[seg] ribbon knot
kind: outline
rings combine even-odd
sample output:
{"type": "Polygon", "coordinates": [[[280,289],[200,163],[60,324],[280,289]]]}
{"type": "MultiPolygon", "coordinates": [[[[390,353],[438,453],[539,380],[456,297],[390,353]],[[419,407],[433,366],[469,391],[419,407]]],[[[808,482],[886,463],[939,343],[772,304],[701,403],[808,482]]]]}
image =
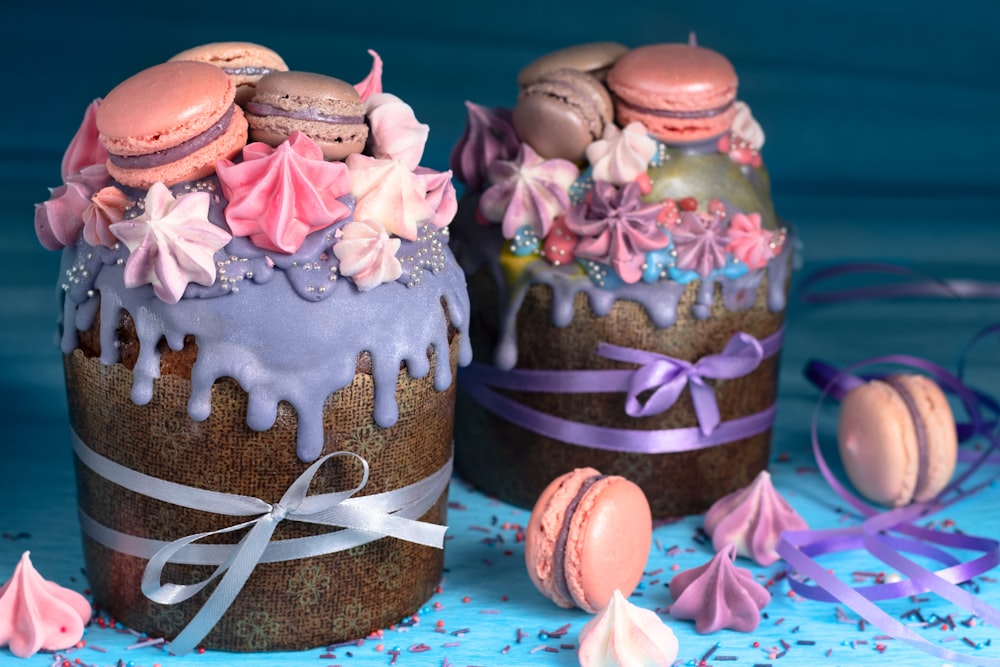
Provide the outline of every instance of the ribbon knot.
{"type": "Polygon", "coordinates": [[[746,375],[758,367],[765,355],[762,345],[755,337],[743,332],[736,332],[721,353],[702,357],[694,363],[662,354],[604,343],[598,345],[597,354],[610,359],[639,365],[629,377],[625,406],[626,413],[632,417],[643,417],[661,413],[674,405],[685,387],[689,387],[701,432],[709,436],[721,421],[714,388],[705,382],[706,379],[735,379],[746,375]],[[644,401],[640,398],[648,392],[652,392],[644,401]]]}
{"type": "Polygon", "coordinates": [[[276,523],[277,523],[285,519],[289,510],[285,506],[278,502],[277,504],[273,505],[269,514],[270,518],[276,523]]]}

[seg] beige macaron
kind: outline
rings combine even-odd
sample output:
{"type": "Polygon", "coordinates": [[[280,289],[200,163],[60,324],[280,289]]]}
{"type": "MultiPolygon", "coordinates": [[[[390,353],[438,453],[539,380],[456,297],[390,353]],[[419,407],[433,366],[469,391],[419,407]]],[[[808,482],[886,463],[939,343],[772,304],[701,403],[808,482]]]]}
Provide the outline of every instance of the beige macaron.
{"type": "Polygon", "coordinates": [[[890,376],[861,385],[851,390],[842,400],[838,428],[839,451],[847,475],[858,492],[870,500],[883,505],[898,507],[914,501],[930,500],[943,490],[952,478],[957,463],[957,434],[953,414],[944,393],[934,381],[921,374],[890,376]]]}
{"type": "Polygon", "coordinates": [[[209,63],[223,70],[237,86],[235,102],[242,107],[252,98],[257,81],[263,76],[274,71],[287,71],[288,67],[280,55],[268,47],[249,42],[229,41],[204,44],[185,50],[171,57],[169,61],[196,61],[209,63]]]}
{"type": "Polygon", "coordinates": [[[628,51],[628,46],[615,42],[591,42],[571,46],[545,54],[523,68],[518,75],[518,83],[522,88],[535,82],[547,73],[562,69],[570,69],[590,74],[603,82],[609,69],[619,57],[628,51]]]}

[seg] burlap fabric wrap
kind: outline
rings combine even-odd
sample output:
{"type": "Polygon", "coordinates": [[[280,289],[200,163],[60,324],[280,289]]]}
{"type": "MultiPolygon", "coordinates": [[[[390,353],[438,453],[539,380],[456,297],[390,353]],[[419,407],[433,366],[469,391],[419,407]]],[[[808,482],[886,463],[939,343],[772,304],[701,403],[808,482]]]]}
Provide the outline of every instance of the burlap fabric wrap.
{"type": "MultiPolygon", "coordinates": [[[[770,450],[771,431],[706,449],[668,454],[622,453],[573,445],[531,432],[485,410],[459,386],[457,402],[456,467],[461,474],[483,491],[515,505],[531,507],[547,484],[560,474],[577,467],[591,466],[606,474],[619,474],[639,484],[647,495],[654,517],[662,518],[702,512],[723,495],[750,483],[758,472],[766,468],[770,450]]],[[[705,355],[720,353],[734,333],[743,331],[761,340],[776,332],[784,322],[784,311],[772,312],[767,305],[768,282],[766,275],[757,289],[757,300],[751,308],[734,312],[724,308],[718,284],[709,317],[697,320],[691,313],[698,287],[690,283],[677,305],[677,322],[671,327],[656,329],[641,304],[619,299],[606,317],[593,314],[585,294],[576,294],[573,322],[563,329],[553,326],[550,287],[536,284],[530,288],[517,315],[518,369],[585,370],[635,367],[593,354],[600,342],[655,352],[694,362],[705,355]]],[[[569,394],[498,391],[540,411],[579,422],[613,428],[651,430],[698,426],[689,389],[685,389],[676,403],[661,414],[636,419],[625,414],[625,393],[569,394]]],[[[706,380],[714,387],[722,421],[757,413],[775,404],[779,361],[777,355],[764,359],[756,369],[744,377],[727,381],[706,380]]],[[[489,363],[497,339],[499,306],[496,282],[484,265],[468,279],[473,309],[470,334],[476,360],[489,363]]]]}
{"type": "MultiPolygon", "coordinates": [[[[212,389],[211,417],[199,424],[187,416],[190,363],[197,351],[192,341],[179,354],[166,349],[151,403],[138,407],[130,397],[134,353],[123,344],[122,362],[105,367],[96,356],[96,332],[84,332],[80,348],[64,358],[71,422],[78,436],[96,452],[128,468],[180,484],[277,501],[308,465],[295,457],[296,416],[292,407],[282,403],[274,427],[263,433],[246,427],[247,396],[234,380],[222,379],[212,389]]],[[[298,650],[358,638],[412,615],[433,593],[443,570],[443,550],[386,537],[349,550],[318,557],[258,565],[238,598],[202,643],[207,648],[238,651],[298,650]]],[[[373,383],[363,354],[353,383],[330,396],[324,409],[324,453],[349,450],[362,456],[370,463],[370,479],[358,496],[390,491],[422,480],[446,464],[451,455],[455,384],[442,393],[433,389],[433,374],[414,380],[401,368],[396,393],[400,417],[395,427],[382,428],[373,423],[373,383]]],[[[152,603],[139,589],[146,561],[108,549],[85,535],[84,550],[87,574],[96,605],[134,630],[174,638],[203,604],[214,584],[186,602],[169,606],[152,603]]],[[[108,482],[77,461],[78,497],[80,509],[104,525],[129,535],[167,541],[232,525],[239,521],[154,500],[108,482]]],[[[361,465],[352,456],[330,459],[315,477],[309,493],[344,491],[361,482],[361,465]]],[[[166,565],[163,580],[186,585],[209,577],[215,566],[166,565]]],[[[286,520],[278,525],[273,540],[313,535],[328,529],[286,520]]],[[[445,524],[448,493],[443,492],[438,502],[421,520],[445,524]]],[[[459,335],[451,332],[450,358],[453,374],[457,366],[459,335]]],[[[202,543],[235,543],[243,532],[221,535],[202,543]]]]}

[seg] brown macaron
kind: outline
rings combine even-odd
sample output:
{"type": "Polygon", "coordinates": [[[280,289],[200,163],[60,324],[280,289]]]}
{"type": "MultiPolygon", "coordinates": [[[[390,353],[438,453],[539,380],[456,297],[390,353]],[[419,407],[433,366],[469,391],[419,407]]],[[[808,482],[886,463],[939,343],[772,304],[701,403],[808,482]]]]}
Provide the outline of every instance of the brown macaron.
{"type": "Polygon", "coordinates": [[[223,70],[236,83],[236,103],[243,107],[252,98],[257,81],[263,76],[273,71],[287,71],[288,67],[279,54],[267,47],[249,42],[228,41],[209,43],[191,48],[174,55],[168,61],[196,61],[211,64],[223,70]]]}
{"type": "Polygon", "coordinates": [[[522,90],[513,110],[512,121],[518,136],[541,156],[548,159],[561,158],[576,162],[583,160],[587,146],[602,137],[605,125],[613,119],[614,110],[611,98],[603,83],[593,75],[573,69],[561,69],[546,73],[522,90]]]}
{"type": "Polygon", "coordinates": [[[530,85],[549,72],[562,69],[571,69],[591,74],[603,82],[609,69],[619,57],[629,50],[627,46],[616,42],[592,42],[567,47],[544,55],[523,68],[518,75],[518,82],[521,87],[530,85]]]}
{"type": "Polygon", "coordinates": [[[269,73],[257,82],[255,94],[246,107],[251,139],[277,146],[296,130],[303,132],[321,147],[327,160],[341,160],[364,149],[368,134],[368,127],[365,121],[365,107],[356,89],[345,81],[314,73],[290,71],[269,73]]]}

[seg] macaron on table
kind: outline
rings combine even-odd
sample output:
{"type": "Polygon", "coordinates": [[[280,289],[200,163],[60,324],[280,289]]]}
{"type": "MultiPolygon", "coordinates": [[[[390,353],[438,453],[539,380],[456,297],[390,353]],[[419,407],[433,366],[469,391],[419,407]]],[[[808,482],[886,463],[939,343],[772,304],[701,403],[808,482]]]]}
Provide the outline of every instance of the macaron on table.
{"type": "MultiPolygon", "coordinates": [[[[752,521],[726,521],[744,511],[746,497],[737,498],[717,523],[707,513],[653,521],[643,562],[630,595],[613,596],[600,614],[561,606],[542,594],[528,571],[528,532],[534,509],[495,500],[456,474],[449,485],[442,576],[415,614],[391,623],[374,635],[312,649],[244,654],[217,650],[170,656],[156,637],[138,635],[100,611],[86,628],[79,647],[22,658],[0,647],[0,665],[572,667],[615,663],[607,650],[616,619],[643,629],[650,641],[615,642],[617,651],[641,656],[645,663],[686,667],[1000,664],[1000,628],[969,608],[1000,609],[1000,573],[988,563],[1000,538],[1000,468],[991,460],[960,485],[969,495],[911,522],[926,533],[892,533],[892,554],[864,549],[865,526],[876,534],[898,491],[930,479],[937,451],[901,431],[917,432],[923,389],[909,388],[910,401],[886,391],[884,398],[825,395],[804,371],[816,359],[860,379],[849,388],[871,387],[870,376],[928,375],[929,370],[892,362],[860,365],[865,360],[925,359],[959,377],[984,395],[1000,396],[996,333],[973,337],[1000,319],[1000,307],[985,286],[998,281],[995,117],[1000,114],[1000,93],[986,83],[1000,54],[986,27],[1000,18],[985,2],[976,20],[941,11],[940,4],[891,2],[886,10],[857,3],[809,12],[795,5],[767,1],[723,11],[625,3],[601,24],[591,25],[582,16],[558,16],[562,30],[530,2],[511,5],[508,13],[440,12],[429,6],[419,18],[400,4],[369,29],[373,7],[318,8],[305,24],[275,19],[271,26],[249,5],[244,19],[203,10],[199,21],[166,20],[172,31],[163,43],[149,36],[153,14],[113,19],[125,25],[113,46],[95,39],[94,6],[66,10],[66,26],[50,28],[76,54],[88,54],[68,80],[66,57],[9,28],[8,42],[34,55],[32,67],[8,73],[24,92],[20,99],[44,102],[8,110],[17,119],[0,132],[0,213],[7,242],[0,245],[0,583],[14,576],[28,551],[31,566],[45,579],[92,600],[80,535],[76,487],[56,323],[57,256],[39,246],[30,214],[58,179],[60,157],[94,95],[111,90],[135,72],[213,39],[248,40],[280,55],[284,63],[358,82],[370,69],[369,47],[386,59],[385,77],[431,128],[422,164],[445,171],[451,146],[462,135],[468,99],[505,104],[524,65],[573,42],[628,44],[684,43],[696,29],[699,43],[726,55],[739,73],[740,94],[768,133],[767,158],[777,210],[798,229],[766,480],[744,494],[765,497],[770,486],[808,526],[806,537],[834,540],[803,548],[818,565],[810,581],[788,574],[784,557],[763,565],[754,558],[753,539],[737,533],[752,521]],[[671,592],[672,580],[689,594],[706,573],[744,572],[768,597],[748,592],[739,615],[757,623],[736,628],[735,614],[699,619],[697,607],[671,592]],[[892,482],[884,503],[868,518],[830,485],[822,466],[847,490],[864,487],[874,456],[895,456],[912,469],[876,481],[892,482]],[[894,554],[936,571],[954,567],[962,586],[907,591],[913,568],[894,554]],[[824,600],[809,596],[820,590],[844,593],[829,579],[863,590],[867,597],[824,600]],[[749,557],[714,546],[714,538],[747,542],[749,557]],[[968,136],[961,140],[936,130],[943,116],[968,136]],[[868,439],[877,427],[898,449],[877,449],[868,439]],[[856,448],[860,478],[840,447],[856,448]],[[952,544],[907,550],[936,536],[952,544]],[[314,39],[319,26],[352,26],[314,39]],[[674,662],[659,662],[676,640],[674,662]],[[822,281],[812,280],[827,268],[836,269],[822,281]]],[[[986,440],[965,437],[970,420],[956,394],[944,392],[958,425],[957,465],[949,477],[957,480],[984,448],[986,440]]],[[[252,616],[242,629],[248,639],[279,633],[287,619],[252,616]]],[[[6,26],[42,20],[43,7],[4,8],[6,26]]],[[[925,442],[938,442],[940,410],[921,414],[925,442]]],[[[389,561],[370,576],[386,583],[402,582],[401,572],[389,561]]],[[[304,577],[295,581],[305,598],[324,580],[304,577]]],[[[219,116],[208,109],[190,136],[213,125],[219,116]]],[[[160,148],[138,147],[121,151],[146,156],[160,148]]],[[[651,100],[633,100],[642,109],[661,108],[651,100]]],[[[608,16],[581,4],[581,15],[608,16]]]]}

